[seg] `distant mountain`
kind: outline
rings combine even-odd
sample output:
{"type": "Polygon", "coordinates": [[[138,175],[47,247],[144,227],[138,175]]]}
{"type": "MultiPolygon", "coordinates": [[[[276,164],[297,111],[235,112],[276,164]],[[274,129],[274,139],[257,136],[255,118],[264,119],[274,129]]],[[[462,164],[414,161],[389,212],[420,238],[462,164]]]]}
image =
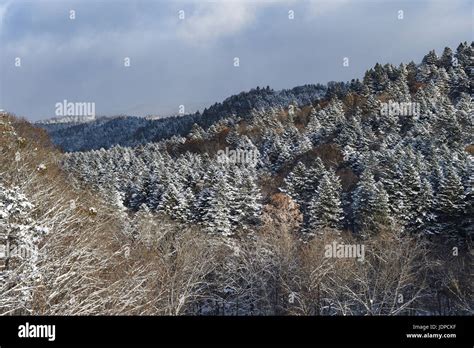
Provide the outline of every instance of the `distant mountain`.
{"type": "Polygon", "coordinates": [[[198,112],[193,114],[156,119],[127,116],[100,118],[87,122],[76,122],[72,117],[54,121],[38,122],[38,126],[46,130],[55,144],[66,151],[80,151],[104,148],[109,148],[114,145],[133,146],[162,140],[175,136],[183,136],[189,133],[194,123],[205,129],[221,119],[232,116],[247,117],[252,109],[265,109],[271,107],[286,107],[291,103],[302,105],[308,104],[325,96],[328,90],[327,86],[319,85],[306,85],[287,90],[274,91],[268,87],[264,88],[258,88],[229,97],[221,103],[217,103],[204,110],[202,114],[198,112]]]}
{"type": "Polygon", "coordinates": [[[83,123],[92,122],[96,120],[96,116],[63,116],[59,117],[56,117],[44,120],[37,121],[36,124],[40,125],[53,124],[72,124],[70,123],[76,124],[83,123]]]}

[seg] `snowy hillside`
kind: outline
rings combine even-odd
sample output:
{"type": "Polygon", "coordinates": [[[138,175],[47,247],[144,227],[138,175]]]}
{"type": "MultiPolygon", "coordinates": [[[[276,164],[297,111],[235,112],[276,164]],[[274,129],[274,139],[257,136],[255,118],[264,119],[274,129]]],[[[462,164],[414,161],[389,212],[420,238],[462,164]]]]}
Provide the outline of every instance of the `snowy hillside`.
{"type": "Polygon", "coordinates": [[[471,277],[472,269],[474,141],[473,136],[472,66],[473,44],[462,43],[453,51],[447,47],[439,56],[431,50],[420,63],[374,65],[360,81],[304,86],[278,92],[261,87],[229,98],[197,114],[155,120],[124,116],[90,121],[32,124],[5,113],[0,116],[0,314],[74,315],[473,315],[474,307],[471,277]]]}

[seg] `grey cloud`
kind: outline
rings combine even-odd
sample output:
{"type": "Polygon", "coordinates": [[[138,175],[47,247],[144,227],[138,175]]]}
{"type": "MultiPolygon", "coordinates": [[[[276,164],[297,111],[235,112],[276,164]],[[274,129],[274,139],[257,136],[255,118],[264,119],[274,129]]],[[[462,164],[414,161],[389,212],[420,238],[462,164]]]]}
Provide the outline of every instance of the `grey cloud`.
{"type": "Polygon", "coordinates": [[[111,1],[20,1],[11,2],[0,1],[0,14],[4,19],[0,34],[0,107],[34,120],[53,116],[55,103],[64,99],[75,101],[95,101],[97,114],[169,114],[177,112],[179,104],[184,104],[190,112],[252,87],[269,85],[274,88],[288,88],[301,84],[360,78],[365,70],[377,62],[398,64],[403,61],[420,60],[427,51],[434,48],[439,52],[445,46],[455,46],[461,41],[472,40],[470,11],[472,6],[468,0],[410,2],[397,0],[380,2],[370,1],[244,1],[111,1]],[[77,19],[71,22],[67,17],[70,8],[76,9],[77,19]],[[14,68],[14,57],[22,57],[22,68],[14,68]],[[131,68],[122,67],[124,57],[131,57],[131,68]],[[342,57],[350,57],[350,67],[342,67],[342,57]],[[186,20],[180,21],[177,15],[180,9],[185,10],[186,20]],[[398,9],[403,9],[405,18],[401,21],[396,18],[398,9]],[[240,57],[241,67],[232,66],[234,57],[240,57]],[[295,11],[295,20],[288,20],[289,9],[295,11]]]}

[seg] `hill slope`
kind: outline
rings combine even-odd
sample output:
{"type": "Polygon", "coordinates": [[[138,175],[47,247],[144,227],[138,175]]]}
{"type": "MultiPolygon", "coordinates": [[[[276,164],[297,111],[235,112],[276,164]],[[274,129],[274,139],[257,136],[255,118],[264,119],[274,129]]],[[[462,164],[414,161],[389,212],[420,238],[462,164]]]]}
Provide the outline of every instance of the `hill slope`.
{"type": "Polygon", "coordinates": [[[235,96],[201,114],[165,120],[158,127],[122,133],[123,138],[113,139],[132,120],[128,118],[95,121],[86,125],[56,124],[59,139],[72,149],[95,147],[100,135],[109,146],[118,142],[141,145],[62,154],[51,144],[45,131],[6,114],[0,117],[0,244],[6,240],[26,253],[0,254],[0,314],[190,314],[239,315],[258,314],[343,315],[472,314],[474,307],[469,269],[472,262],[473,206],[473,104],[469,92],[469,76],[473,45],[461,44],[455,54],[447,47],[440,58],[430,51],[419,65],[375,65],[360,82],[330,84],[318,98],[321,88],[305,87],[295,94],[305,95],[305,88],[315,92],[305,99],[265,105],[263,109],[255,107],[261,95],[284,95],[267,89],[235,96]],[[78,138],[96,130],[99,134],[78,145],[78,138]],[[346,245],[356,248],[356,254],[338,254],[346,245]],[[172,129],[157,131],[168,124],[172,129]]]}
{"type": "Polygon", "coordinates": [[[292,102],[306,104],[323,96],[326,89],[323,85],[307,85],[294,88],[290,90],[274,91],[269,88],[252,90],[228,98],[221,103],[217,103],[204,110],[202,114],[198,113],[159,119],[150,119],[128,116],[101,118],[91,122],[83,123],[38,123],[39,126],[47,130],[54,143],[66,151],[80,151],[104,148],[108,148],[114,145],[133,146],[150,142],[154,142],[174,136],[183,136],[189,133],[194,123],[206,128],[220,119],[233,115],[246,116],[254,108],[258,109],[272,107],[285,106],[292,102]]]}

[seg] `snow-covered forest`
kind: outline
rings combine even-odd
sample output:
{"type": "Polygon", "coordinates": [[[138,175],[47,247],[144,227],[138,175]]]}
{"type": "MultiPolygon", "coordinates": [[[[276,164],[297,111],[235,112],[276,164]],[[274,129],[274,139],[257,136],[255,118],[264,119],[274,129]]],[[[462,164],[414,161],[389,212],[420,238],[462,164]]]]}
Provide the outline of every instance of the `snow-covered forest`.
{"type": "Polygon", "coordinates": [[[462,43],[455,49],[445,48],[439,56],[431,50],[420,63],[374,65],[361,80],[324,85],[309,85],[281,91],[261,87],[229,98],[199,113],[157,120],[128,117],[106,118],[84,123],[52,123],[32,125],[9,114],[1,117],[0,238],[33,252],[6,257],[0,272],[0,313],[68,314],[333,315],[474,314],[472,266],[474,141],[473,137],[472,64],[474,44],[462,43]],[[365,259],[327,257],[325,247],[333,243],[364,246],[365,259]]]}
{"type": "MultiPolygon", "coordinates": [[[[203,224],[210,232],[230,234],[237,229],[257,226],[264,202],[277,192],[284,193],[297,203],[303,216],[301,233],[311,233],[322,228],[349,230],[357,234],[376,233],[377,229],[392,225],[411,233],[438,234],[465,242],[471,228],[470,217],[472,174],[472,101],[469,92],[468,68],[472,47],[462,43],[455,54],[447,47],[439,59],[433,51],[426,55],[421,65],[410,64],[397,67],[379,64],[366,73],[363,82],[355,81],[328,89],[326,95],[307,105],[294,102],[287,107],[275,106],[254,109],[245,116],[221,118],[205,130],[196,123],[186,137],[174,136],[169,139],[136,147],[115,146],[107,150],[68,153],[65,158],[64,168],[105,194],[116,198],[133,211],[147,209],[153,212],[162,212],[182,222],[203,224]],[[227,148],[255,154],[257,160],[250,163],[232,160],[222,161],[218,151],[227,148]],[[391,107],[392,104],[408,102],[418,105],[419,110],[404,110],[391,107]],[[392,108],[384,115],[384,102],[392,108]]],[[[261,100],[265,99],[268,90],[262,89],[261,100]]],[[[264,104],[257,98],[256,105],[264,104]]]]}

